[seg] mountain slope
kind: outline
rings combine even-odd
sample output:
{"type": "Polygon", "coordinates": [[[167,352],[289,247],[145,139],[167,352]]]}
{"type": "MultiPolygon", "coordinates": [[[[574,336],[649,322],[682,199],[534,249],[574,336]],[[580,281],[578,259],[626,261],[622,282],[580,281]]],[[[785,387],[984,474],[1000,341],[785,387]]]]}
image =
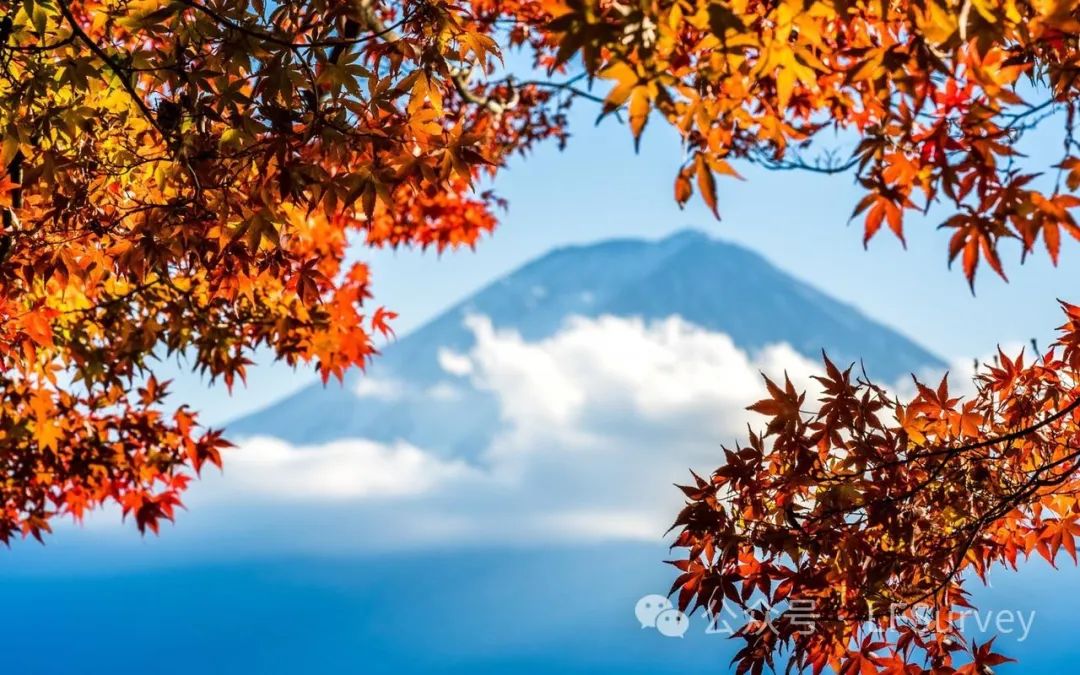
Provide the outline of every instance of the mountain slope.
{"type": "Polygon", "coordinates": [[[466,353],[475,342],[464,318],[474,314],[487,316],[496,328],[515,330],[530,342],[554,335],[569,316],[637,316],[649,321],[675,315],[703,328],[730,335],[738,347],[751,352],[771,344],[786,343],[804,355],[816,360],[823,348],[841,364],[863,359],[872,375],[887,383],[916,370],[941,367],[945,364],[917,344],[782,271],[752,251],[712,239],[697,231],[683,231],[660,241],[622,240],[556,249],[481,290],[385,350],[368,374],[351,373],[344,387],[313,385],[266,409],[228,425],[233,436],[272,435],[301,445],[361,436],[384,442],[405,440],[423,448],[453,456],[474,457],[498,429],[499,409],[492,396],[448,375],[439,361],[440,350],[466,353]],[[358,388],[365,386],[378,395],[358,396],[358,388]],[[373,391],[380,382],[385,390],[373,391]]]}

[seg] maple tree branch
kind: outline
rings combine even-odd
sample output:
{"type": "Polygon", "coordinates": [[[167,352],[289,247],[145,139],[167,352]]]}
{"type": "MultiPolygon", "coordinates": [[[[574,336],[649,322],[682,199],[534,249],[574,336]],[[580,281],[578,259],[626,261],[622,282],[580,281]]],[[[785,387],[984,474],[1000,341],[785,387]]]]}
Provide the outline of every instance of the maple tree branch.
{"type": "Polygon", "coordinates": [[[590,92],[579,88],[573,85],[579,78],[574,78],[565,82],[556,82],[541,80],[527,80],[516,83],[522,86],[535,86],[564,91],[583,99],[602,104],[605,102],[604,97],[593,94],[590,92]]]}
{"type": "MultiPolygon", "coordinates": [[[[475,94],[469,89],[467,74],[462,72],[451,72],[449,78],[455,89],[465,101],[488,108],[492,112],[497,115],[504,113],[505,107],[492,99],[475,94]]],[[[368,29],[386,36],[388,42],[395,44],[401,41],[400,35],[395,31],[394,27],[387,27],[373,10],[370,0],[366,0],[360,4],[368,29]]],[[[342,52],[339,47],[331,57],[331,61],[337,61],[342,52]]]]}
{"type": "Polygon", "coordinates": [[[61,311],[60,315],[81,315],[90,314],[102,309],[107,309],[111,307],[127,303],[135,297],[163,282],[163,277],[159,276],[154,279],[135,286],[126,292],[112,297],[87,307],[81,308],[75,308],[61,311]]]}
{"type": "Polygon", "coordinates": [[[893,462],[878,466],[887,467],[913,460],[938,456],[958,454],[964,452],[985,448],[1001,443],[1006,443],[1020,439],[1041,429],[1063,418],[1067,415],[1080,408],[1080,395],[1076,395],[1069,405],[1038,422],[1010,433],[951,448],[942,448],[934,451],[918,454],[901,461],[893,462]]]}
{"type": "Polygon", "coordinates": [[[23,165],[24,157],[21,150],[17,150],[14,157],[10,161],[7,167],[7,180],[18,185],[11,190],[11,206],[4,207],[2,213],[2,231],[0,231],[0,264],[5,263],[10,256],[14,246],[13,230],[18,229],[19,222],[16,210],[22,208],[23,200],[23,188],[21,184],[23,179],[23,165]]]}
{"type": "MultiPolygon", "coordinates": [[[[1023,488],[997,503],[981,516],[963,528],[970,529],[970,533],[955,553],[949,574],[940,584],[922,597],[910,602],[904,602],[909,607],[916,605],[942,591],[962,570],[962,564],[976,539],[991,524],[1017,507],[1041,488],[1059,485],[1075,472],[1075,468],[1071,471],[1067,471],[1048,481],[1036,479],[1025,484],[1023,488]]],[[[1080,447],[1066,446],[1074,449],[1073,453],[1036,470],[1036,475],[1069,461],[1080,458],[1080,447]]]]}
{"type": "Polygon", "coordinates": [[[296,51],[306,49],[328,47],[345,47],[358,45],[380,37],[388,36],[407,22],[411,17],[412,13],[405,13],[400,20],[389,26],[384,26],[367,35],[350,38],[322,40],[307,42],[295,42],[255,28],[247,27],[219,13],[208,6],[189,0],[180,0],[183,4],[206,14],[220,24],[245,35],[296,51]]]}
{"type": "Polygon", "coordinates": [[[161,128],[155,116],[129,78],[123,66],[114,61],[108,53],[86,34],[72,13],[69,6],[62,0],[57,0],[57,4],[76,37],[81,41],[97,56],[102,60],[115,75],[134,103],[152,126],[164,139],[168,137],[167,133],[161,128]]]}
{"type": "MultiPolygon", "coordinates": [[[[56,0],[62,14],[69,24],[75,37],[81,41],[99,58],[104,62],[117,78],[133,102],[145,118],[158,133],[164,142],[169,140],[169,134],[161,125],[153,111],[149,108],[142,96],[130,80],[130,72],[122,65],[118,63],[82,29],[66,3],[62,0],[56,0]]],[[[187,174],[192,182],[197,198],[202,192],[202,186],[197,173],[188,162],[174,158],[187,174]]]]}
{"type": "MultiPolygon", "coordinates": [[[[1045,418],[1028,426],[1003,435],[989,438],[968,444],[952,447],[940,448],[920,453],[909,454],[901,459],[892,460],[875,465],[873,469],[893,468],[911,463],[918,460],[944,456],[954,456],[962,453],[985,448],[1001,443],[1006,443],[1021,439],[1063,418],[1080,407],[1080,395],[1077,395],[1070,404],[1045,418]]],[[[830,476],[822,476],[822,480],[839,480],[856,477],[863,474],[845,474],[835,473],[830,476]]]]}
{"type": "Polygon", "coordinates": [[[66,37],[54,43],[28,46],[4,44],[0,46],[0,50],[5,49],[16,52],[30,54],[38,54],[54,50],[70,44],[74,41],[76,36],[72,33],[66,37]]]}
{"type": "Polygon", "coordinates": [[[1014,124],[1024,119],[1056,105],[1062,102],[1052,98],[1039,104],[1030,106],[1023,111],[1002,116],[1006,119],[1009,120],[1014,124]]]}
{"type": "Polygon", "coordinates": [[[961,43],[966,43],[968,40],[968,28],[971,6],[972,8],[972,0],[964,0],[957,20],[959,35],[961,43]]]}
{"type": "Polygon", "coordinates": [[[489,97],[481,96],[471,91],[469,87],[467,73],[460,71],[451,73],[451,81],[459,95],[467,102],[482,106],[487,108],[496,115],[503,113],[505,109],[500,103],[489,97]]]}
{"type": "Polygon", "coordinates": [[[499,101],[489,96],[482,96],[472,91],[469,87],[468,73],[459,71],[451,74],[451,81],[462,98],[466,101],[486,108],[497,116],[516,106],[520,100],[520,90],[514,86],[516,82],[512,76],[505,78],[502,82],[508,86],[511,92],[511,97],[505,101],[499,101]]]}
{"type": "MultiPolygon", "coordinates": [[[[1063,418],[1080,407],[1080,396],[1076,396],[1069,405],[1044,419],[1031,425],[1003,435],[960,446],[940,449],[914,455],[869,467],[866,471],[880,470],[909,464],[917,460],[944,456],[945,458],[931,469],[929,475],[913,486],[896,495],[885,495],[879,498],[864,500],[858,503],[827,509],[821,512],[811,514],[800,521],[800,526],[804,528],[807,523],[817,523],[825,519],[858,511],[866,508],[902,502],[912,497],[928,487],[938,479],[949,464],[949,460],[963,453],[1021,439],[1063,418]]],[[[841,481],[863,475],[863,473],[852,473],[846,474],[834,473],[820,477],[821,482],[841,481]]]]}
{"type": "Polygon", "coordinates": [[[843,163],[837,164],[834,156],[830,153],[826,154],[825,163],[818,162],[808,163],[800,158],[788,159],[775,159],[767,156],[762,152],[751,160],[768,170],[785,171],[806,171],[828,175],[845,173],[859,164],[860,156],[853,156],[843,163]]]}
{"type": "MultiPolygon", "coordinates": [[[[1080,460],[1080,446],[1065,445],[1074,452],[1034,470],[1035,476],[1014,492],[998,500],[974,520],[963,526],[961,530],[967,534],[953,546],[949,570],[945,576],[932,587],[922,592],[914,598],[894,601],[894,605],[907,609],[919,606],[930,598],[934,598],[951,584],[964,569],[963,562],[980,534],[984,533],[989,526],[1022,504],[1040,489],[1059,485],[1075,473],[1076,467],[1049,479],[1038,478],[1044,473],[1070,461],[1080,460]]],[[[875,616],[871,613],[870,618],[879,618],[886,615],[875,616]]]]}
{"type": "Polygon", "coordinates": [[[31,54],[38,54],[53,50],[71,43],[74,39],[74,33],[70,34],[57,42],[49,44],[25,46],[7,44],[13,31],[13,22],[12,18],[16,12],[12,11],[0,18],[0,50],[7,50],[15,52],[31,54]]]}

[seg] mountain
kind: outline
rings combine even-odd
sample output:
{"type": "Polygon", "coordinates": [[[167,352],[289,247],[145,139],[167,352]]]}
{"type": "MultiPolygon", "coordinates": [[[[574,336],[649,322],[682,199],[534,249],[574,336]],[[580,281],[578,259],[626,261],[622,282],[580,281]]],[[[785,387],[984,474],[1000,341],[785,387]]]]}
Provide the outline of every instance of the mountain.
{"type": "Polygon", "coordinates": [[[499,409],[493,397],[450,375],[440,363],[440,352],[467,353],[475,341],[464,320],[471,315],[486,315],[497,329],[513,329],[530,341],[553,336],[570,316],[636,316],[648,321],[675,315],[705,329],[728,334],[739,348],[752,352],[771,344],[785,343],[815,361],[824,349],[841,364],[863,359],[872,377],[890,383],[911,372],[945,366],[941,360],[909,339],[779,269],[754,252],[689,229],[658,241],[618,240],[556,249],[494,282],[385,349],[367,374],[351,373],[342,386],[314,384],[272,406],[227,425],[232,437],[270,435],[297,444],[315,444],[354,436],[389,442],[401,439],[445,455],[473,458],[499,428],[499,409]]]}

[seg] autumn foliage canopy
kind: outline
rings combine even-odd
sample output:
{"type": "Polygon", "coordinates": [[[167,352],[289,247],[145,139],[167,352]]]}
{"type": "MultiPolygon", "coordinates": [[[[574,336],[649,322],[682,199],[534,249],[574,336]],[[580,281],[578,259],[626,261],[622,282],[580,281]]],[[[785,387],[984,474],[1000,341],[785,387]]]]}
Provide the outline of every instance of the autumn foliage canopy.
{"type": "MultiPolygon", "coordinates": [[[[972,284],[981,263],[1004,277],[1008,245],[1022,257],[1043,248],[1056,263],[1063,238],[1080,236],[1070,211],[1080,204],[1080,151],[1072,136],[1080,68],[1077,4],[1063,0],[402,0],[24,0],[0,2],[0,379],[0,539],[48,531],[50,519],[114,500],[144,529],[170,518],[190,477],[228,445],[218,432],[199,427],[193,410],[165,407],[166,384],[154,377],[155,362],[174,354],[229,386],[243,377],[255,348],[267,348],[289,364],[312,362],[326,380],[367,362],[394,313],[370,304],[368,270],[355,253],[364,246],[470,247],[495,226],[500,197],[486,188],[511,157],[545,141],[567,142],[567,108],[578,101],[624,123],[636,141],[650,124],[669,124],[682,140],[685,162],[673,171],[675,199],[682,205],[696,194],[718,215],[717,181],[737,177],[735,162],[854,175],[866,194],[852,209],[868,240],[885,227],[902,240],[906,216],[936,206],[950,235],[948,252],[972,284]],[[1062,157],[1054,167],[1026,167],[1016,147],[1040,123],[1060,125],[1062,157]],[[850,138],[854,149],[838,154],[827,147],[828,138],[850,138]]],[[[979,376],[977,396],[960,402],[942,386],[924,388],[903,405],[869,382],[829,363],[815,410],[789,385],[770,384],[771,397],[755,406],[769,424],[711,477],[689,487],[679,543],[689,549],[677,586],[683,606],[763,595],[814,599],[841,618],[814,635],[747,632],[739,668],[756,672],[786,649],[797,664],[856,673],[925,671],[907,661],[918,652],[932,672],[950,672],[952,651],[969,651],[968,673],[1001,659],[988,649],[965,646],[944,628],[886,644],[864,640],[855,618],[873,603],[929,601],[945,613],[964,601],[959,574],[1031,554],[1073,553],[1079,507],[1075,499],[1080,311],[1070,306],[1059,344],[1044,354],[1007,358],[979,376]]]]}

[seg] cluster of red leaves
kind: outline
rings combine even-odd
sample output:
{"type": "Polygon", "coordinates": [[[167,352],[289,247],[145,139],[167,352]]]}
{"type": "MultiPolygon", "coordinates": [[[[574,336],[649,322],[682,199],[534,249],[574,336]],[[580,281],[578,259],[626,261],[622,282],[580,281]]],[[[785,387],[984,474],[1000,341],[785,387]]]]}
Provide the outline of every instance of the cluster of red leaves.
{"type": "Polygon", "coordinates": [[[689,549],[674,587],[682,609],[704,608],[718,616],[733,603],[751,613],[758,598],[783,609],[772,623],[776,630],[758,631],[753,618],[736,635],[746,643],[735,658],[739,672],[759,673],[785,653],[792,669],[833,670],[840,673],[981,673],[1004,659],[985,646],[969,645],[960,631],[958,617],[969,606],[963,577],[970,572],[984,579],[992,565],[1015,566],[1034,553],[1053,563],[1062,549],[1075,561],[1080,529],[1080,307],[1065,305],[1067,319],[1058,342],[1032,363],[1002,354],[975,377],[976,393],[967,400],[951,395],[945,379],[935,388],[919,383],[913,400],[903,404],[881,388],[825,360],[825,374],[816,378],[822,392],[815,407],[790,383],[767,382],[769,397],[750,407],[769,418],[764,433],[752,435],[745,446],[725,451],[726,461],[708,480],[695,476],[695,483],[682,489],[690,500],[675,523],[681,530],[675,546],[689,549]],[[817,618],[811,631],[786,602],[812,603],[817,618]],[[934,621],[893,621],[929,609],[934,621]],[[889,640],[874,640],[887,629],[895,631],[889,640]]]}

